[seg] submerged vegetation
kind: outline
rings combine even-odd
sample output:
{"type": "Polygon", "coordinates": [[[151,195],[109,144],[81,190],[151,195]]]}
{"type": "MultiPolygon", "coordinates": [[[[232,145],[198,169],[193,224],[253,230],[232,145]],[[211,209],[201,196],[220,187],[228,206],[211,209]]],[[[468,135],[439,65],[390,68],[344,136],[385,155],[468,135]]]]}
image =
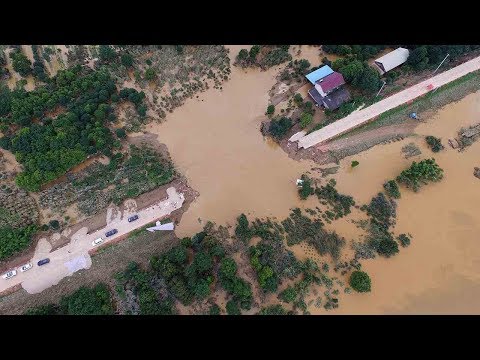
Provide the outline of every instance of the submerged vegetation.
{"type": "Polygon", "coordinates": [[[420,188],[421,186],[429,183],[430,182],[436,182],[440,181],[443,177],[443,171],[435,161],[435,159],[426,159],[419,162],[418,163],[414,161],[409,169],[403,170],[399,176],[395,179],[400,183],[404,184],[408,188],[412,188],[416,193],[420,188]]]}

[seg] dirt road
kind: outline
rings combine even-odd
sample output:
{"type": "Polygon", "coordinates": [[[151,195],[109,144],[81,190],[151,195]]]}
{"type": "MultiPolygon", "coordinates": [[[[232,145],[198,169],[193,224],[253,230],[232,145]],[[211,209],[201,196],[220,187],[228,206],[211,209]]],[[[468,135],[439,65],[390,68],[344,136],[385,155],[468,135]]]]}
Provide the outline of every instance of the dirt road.
{"type": "Polygon", "coordinates": [[[182,193],[178,193],[174,187],[169,187],[167,191],[168,198],[158,203],[137,212],[135,206],[127,207],[123,212],[108,210],[107,215],[107,226],[99,230],[89,234],[86,227],[82,228],[72,235],[70,244],[51,252],[52,246],[46,239],[41,239],[38,244],[34,255],[30,262],[33,264],[33,268],[23,273],[17,269],[17,275],[8,280],[0,279],[0,293],[20,284],[30,294],[38,293],[51,286],[58,284],[60,280],[82,269],[88,269],[92,264],[89,252],[94,248],[92,241],[101,237],[104,241],[101,246],[114,242],[132,231],[170,214],[181,207],[186,199],[182,193]],[[111,229],[118,229],[117,233],[109,238],[105,238],[105,232],[111,229]],[[38,260],[49,257],[51,263],[41,266],[37,265],[38,260]],[[139,219],[132,223],[127,222],[128,217],[135,213],[139,215],[139,219]]]}
{"type": "Polygon", "coordinates": [[[328,140],[364,124],[370,120],[389,110],[397,107],[429,92],[467,74],[480,69],[480,57],[477,57],[456,67],[442,73],[409,88],[376,103],[366,108],[351,114],[323,128],[301,138],[295,137],[298,142],[298,148],[308,148],[322,142],[328,140]]]}

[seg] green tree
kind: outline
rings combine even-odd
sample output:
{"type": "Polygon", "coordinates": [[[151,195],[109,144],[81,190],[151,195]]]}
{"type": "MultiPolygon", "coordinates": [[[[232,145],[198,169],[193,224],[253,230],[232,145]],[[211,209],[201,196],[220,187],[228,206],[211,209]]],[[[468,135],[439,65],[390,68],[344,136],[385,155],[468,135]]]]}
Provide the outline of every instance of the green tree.
{"type": "Polygon", "coordinates": [[[427,184],[429,182],[436,182],[440,181],[443,177],[443,170],[436,164],[435,159],[425,159],[416,164],[415,160],[408,169],[402,171],[400,175],[396,177],[397,182],[404,184],[408,188],[412,188],[416,193],[423,184],[427,184]]]}
{"type": "Polygon", "coordinates": [[[251,232],[249,228],[249,223],[247,218],[245,214],[242,213],[237,219],[237,225],[235,229],[235,235],[241,240],[246,243],[251,237],[251,232]]]}
{"type": "Polygon", "coordinates": [[[10,53],[10,57],[12,60],[12,65],[13,69],[17,72],[23,77],[30,75],[33,71],[31,62],[26,55],[25,55],[19,50],[10,53]]]}
{"type": "Polygon", "coordinates": [[[221,310],[219,306],[216,304],[214,304],[210,306],[209,311],[209,315],[219,315],[221,314],[221,310]]]}
{"type": "Polygon", "coordinates": [[[275,108],[275,106],[271,104],[271,106],[270,104],[267,108],[267,115],[271,115],[274,114],[275,108]]]}
{"type": "Polygon", "coordinates": [[[52,304],[49,304],[37,307],[28,309],[24,314],[25,315],[56,315],[58,314],[58,310],[56,306],[52,304]]]}
{"type": "Polygon", "coordinates": [[[407,234],[400,234],[397,238],[397,239],[400,243],[402,247],[408,247],[410,245],[411,239],[407,234]]]}
{"type": "Polygon", "coordinates": [[[155,70],[151,67],[145,71],[145,72],[144,76],[145,80],[151,81],[155,80],[157,76],[155,70]]]}
{"type": "Polygon", "coordinates": [[[436,153],[444,149],[444,147],[441,142],[441,139],[433,136],[426,136],[425,139],[427,143],[433,152],[436,153]]]}
{"type": "Polygon", "coordinates": [[[117,137],[122,139],[126,137],[127,136],[126,132],[124,128],[119,128],[115,130],[115,132],[117,136],[117,137]]]}
{"type": "Polygon", "coordinates": [[[258,45],[253,45],[250,50],[249,52],[249,56],[252,61],[255,61],[258,54],[260,50],[260,46],[258,45]]]}
{"type": "Polygon", "coordinates": [[[117,57],[117,53],[115,51],[111,46],[105,45],[100,45],[99,48],[99,53],[98,51],[100,61],[105,62],[110,62],[116,58],[117,57]]]}
{"type": "Polygon", "coordinates": [[[370,292],[371,290],[371,280],[368,274],[362,271],[353,271],[350,277],[349,282],[351,288],[358,292],[370,292]]]}
{"type": "Polygon", "coordinates": [[[401,195],[397,182],[394,180],[389,180],[383,185],[386,192],[388,196],[392,197],[397,199],[401,197],[401,195]]]}
{"type": "Polygon", "coordinates": [[[126,67],[132,67],[133,65],[134,59],[132,55],[128,53],[123,53],[121,57],[121,63],[126,67]]]}
{"type": "Polygon", "coordinates": [[[293,287],[292,286],[288,286],[287,288],[278,295],[279,300],[280,300],[287,303],[293,303],[296,299],[298,295],[298,294],[297,290],[293,287]]]}
{"type": "Polygon", "coordinates": [[[239,52],[238,56],[237,54],[237,59],[241,61],[242,61],[248,58],[249,54],[249,51],[246,49],[241,49],[239,52]]]}
{"type": "Polygon", "coordinates": [[[290,118],[284,117],[279,118],[281,119],[272,119],[270,123],[268,131],[271,136],[278,140],[284,138],[292,126],[292,122],[290,118]]]}
{"type": "Polygon", "coordinates": [[[355,160],[351,162],[351,167],[353,168],[359,165],[359,162],[355,160]]]}
{"type": "Polygon", "coordinates": [[[229,300],[226,305],[226,310],[228,315],[241,315],[241,313],[240,309],[235,301],[231,300],[229,300]]]}
{"type": "Polygon", "coordinates": [[[286,315],[289,313],[279,304],[275,304],[277,305],[271,305],[261,309],[258,313],[258,315],[286,315]]]}
{"type": "Polygon", "coordinates": [[[72,315],[113,315],[113,310],[111,296],[109,290],[105,284],[100,283],[93,288],[82,287],[72,294],[61,299],[60,304],[60,310],[61,314],[72,315]]]}

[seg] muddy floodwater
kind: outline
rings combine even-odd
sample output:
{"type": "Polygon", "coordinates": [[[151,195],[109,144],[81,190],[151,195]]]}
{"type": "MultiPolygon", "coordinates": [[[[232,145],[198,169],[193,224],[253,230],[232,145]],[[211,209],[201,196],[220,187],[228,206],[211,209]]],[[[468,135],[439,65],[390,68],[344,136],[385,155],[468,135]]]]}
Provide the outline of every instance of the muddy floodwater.
{"type": "MultiPolygon", "coordinates": [[[[402,188],[402,198],[398,200],[396,234],[409,233],[413,236],[412,244],[390,259],[379,258],[363,261],[363,268],[372,277],[372,293],[341,295],[339,309],[330,312],[311,308],[312,313],[332,314],[349,313],[355,314],[410,313],[480,313],[480,180],[473,176],[473,168],[480,165],[480,141],[461,153],[448,147],[447,140],[456,136],[460,127],[480,122],[480,92],[468,96],[459,102],[448,105],[416,128],[416,136],[392,144],[380,145],[360,154],[347,158],[340,162],[340,170],[334,176],[339,191],[353,196],[358,204],[366,203],[381,190],[384,182],[395,177],[414,160],[435,157],[438,163],[445,171],[444,179],[439,183],[426,185],[417,193],[402,188]],[[439,136],[447,149],[435,155],[424,144],[424,135],[439,136]],[[417,143],[423,154],[406,160],[400,149],[411,142],[417,143]],[[349,168],[352,160],[360,161],[360,165],[354,169],[349,168]]],[[[259,127],[268,103],[268,92],[274,83],[279,67],[266,71],[241,69],[232,66],[231,79],[224,84],[221,91],[211,89],[188,101],[167,118],[165,123],[148,125],[147,131],[158,134],[160,141],[166,144],[176,166],[200,195],[183,216],[177,230],[179,237],[188,236],[200,230],[208,219],[220,224],[235,225],[235,219],[241,212],[258,217],[271,216],[283,219],[294,206],[315,207],[319,203],[312,197],[306,202],[299,202],[294,183],[295,179],[316,165],[309,161],[298,162],[291,159],[278,147],[262,137],[259,127]]],[[[351,222],[342,220],[330,225],[349,240],[355,239],[359,232],[351,222]]],[[[242,47],[230,47],[233,57],[242,47]]]]}
{"type": "MultiPolygon", "coordinates": [[[[379,258],[363,262],[363,269],[369,273],[372,279],[372,292],[368,294],[354,294],[342,297],[340,307],[332,313],[361,314],[459,314],[480,313],[480,207],[480,180],[473,176],[473,169],[480,164],[480,142],[475,143],[462,153],[449,147],[447,141],[456,136],[459,128],[480,122],[480,92],[468,96],[459,102],[450,104],[442,109],[434,116],[416,128],[417,138],[408,138],[399,143],[377,146],[366,152],[344,159],[341,163],[341,169],[336,176],[339,191],[353,195],[358,202],[365,203],[381,189],[384,181],[393,178],[413,161],[433,156],[444,171],[444,178],[441,182],[424,186],[417,193],[401,188],[402,198],[398,201],[396,233],[411,233],[413,237],[411,245],[392,258],[388,259],[379,258]],[[433,135],[441,138],[446,150],[433,155],[424,142],[424,135],[433,135]],[[421,149],[422,155],[406,160],[401,155],[401,147],[413,141],[421,149]],[[353,158],[361,164],[352,171],[349,167],[353,158]]],[[[339,226],[338,231],[348,238],[355,236],[355,231],[345,231],[339,226]]]]}
{"type": "MultiPolygon", "coordinates": [[[[234,226],[236,217],[243,212],[257,217],[270,216],[284,217],[288,216],[290,208],[301,204],[295,189],[295,180],[303,173],[310,170],[315,164],[309,161],[298,162],[291,159],[278,147],[268,139],[264,139],[260,132],[260,123],[267,106],[269,90],[275,82],[274,75],[278,72],[278,67],[265,72],[255,69],[246,71],[233,66],[231,79],[223,84],[223,90],[210,89],[191,100],[171,114],[164,124],[153,124],[147,127],[147,131],[159,134],[159,141],[166,144],[176,166],[187,177],[190,186],[201,194],[183,216],[177,230],[178,236],[188,236],[201,230],[208,219],[222,225],[228,223],[234,226]]],[[[231,50],[235,55],[239,50],[231,50]]]]}

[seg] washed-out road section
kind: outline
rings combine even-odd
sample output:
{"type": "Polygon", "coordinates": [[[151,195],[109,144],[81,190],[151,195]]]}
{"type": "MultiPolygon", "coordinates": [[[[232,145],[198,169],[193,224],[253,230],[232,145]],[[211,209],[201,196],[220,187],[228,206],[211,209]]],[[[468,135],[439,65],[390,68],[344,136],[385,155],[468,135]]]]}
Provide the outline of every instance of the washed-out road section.
{"type": "Polygon", "coordinates": [[[382,100],[364,109],[354,112],[347,116],[310,134],[303,136],[299,133],[295,134],[289,141],[298,141],[298,148],[307,148],[326,141],[351,130],[366,123],[387,111],[409,102],[438,88],[467,74],[480,69],[480,56],[442,73],[382,100]]]}
{"type": "Polygon", "coordinates": [[[168,215],[182,206],[185,200],[184,194],[177,192],[173,186],[167,189],[168,198],[147,208],[137,211],[133,208],[127,208],[121,213],[116,214],[108,210],[107,217],[107,227],[88,234],[88,229],[84,227],[71,236],[71,240],[69,244],[51,252],[52,245],[44,238],[39,240],[34,256],[31,260],[33,268],[25,272],[21,272],[17,268],[17,275],[8,280],[0,279],[0,293],[20,284],[28,293],[33,294],[41,292],[47,288],[57,284],[64,278],[71,275],[78,270],[90,268],[92,263],[89,251],[95,248],[91,243],[96,239],[101,237],[104,241],[98,247],[115,241],[132,231],[168,215]],[[37,261],[49,257],[50,263],[38,267],[37,261]],[[139,214],[139,219],[129,224],[128,217],[134,214],[139,214]],[[106,238],[105,233],[113,228],[119,231],[114,235],[106,238]]]}

